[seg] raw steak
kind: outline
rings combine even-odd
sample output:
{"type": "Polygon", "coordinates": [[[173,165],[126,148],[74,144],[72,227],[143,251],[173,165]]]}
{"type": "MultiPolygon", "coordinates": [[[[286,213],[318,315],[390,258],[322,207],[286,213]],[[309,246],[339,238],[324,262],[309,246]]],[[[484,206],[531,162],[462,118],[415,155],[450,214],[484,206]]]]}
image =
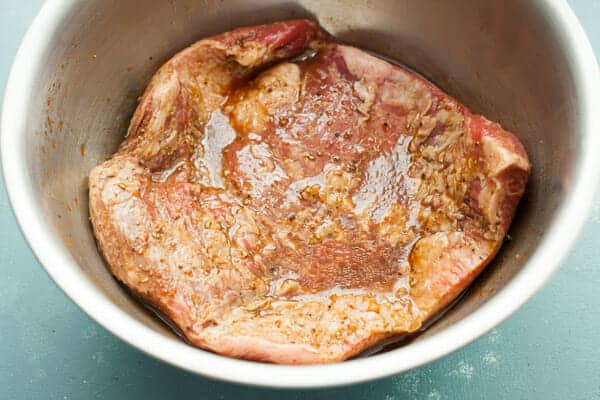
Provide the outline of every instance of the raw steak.
{"type": "Polygon", "coordinates": [[[418,76],[357,49],[339,44],[310,21],[298,20],[240,29],[197,42],[168,61],[155,75],[135,111],[126,139],[113,157],[90,172],[90,212],[96,239],[113,274],[136,294],[170,318],[192,344],[228,356],[279,363],[302,364],[342,361],[391,336],[414,331],[458,295],[494,256],[501,245],[527,181],[531,164],[518,138],[468,109],[418,76]]]}

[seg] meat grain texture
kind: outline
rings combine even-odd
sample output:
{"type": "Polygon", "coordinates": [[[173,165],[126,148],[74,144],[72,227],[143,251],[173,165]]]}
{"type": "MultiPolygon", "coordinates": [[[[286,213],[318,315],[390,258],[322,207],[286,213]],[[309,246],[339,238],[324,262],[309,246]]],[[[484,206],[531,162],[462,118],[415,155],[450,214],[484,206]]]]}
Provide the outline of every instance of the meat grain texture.
{"type": "Polygon", "coordinates": [[[310,21],[298,20],[244,28],[199,41],[176,55],[154,75],[132,119],[127,136],[114,156],[90,172],[90,210],[95,236],[112,273],[136,294],[170,318],[193,345],[232,357],[286,364],[327,363],[346,359],[389,337],[414,331],[457,296],[495,255],[502,243],[528,179],[531,164],[518,138],[481,116],[476,115],[431,84],[403,69],[336,41],[310,21]]]}

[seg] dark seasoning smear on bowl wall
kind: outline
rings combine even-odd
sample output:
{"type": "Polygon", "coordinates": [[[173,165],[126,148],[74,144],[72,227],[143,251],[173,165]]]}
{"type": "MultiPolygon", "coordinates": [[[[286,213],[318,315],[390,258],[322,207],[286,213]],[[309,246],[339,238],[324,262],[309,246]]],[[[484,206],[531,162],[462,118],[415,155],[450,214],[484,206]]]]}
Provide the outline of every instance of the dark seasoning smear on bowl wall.
{"type": "MultiPolygon", "coordinates": [[[[63,85],[63,79],[57,75],[63,75],[70,61],[65,60],[59,64],[58,71],[54,73],[54,77],[50,81],[45,102],[46,116],[42,130],[43,135],[47,143],[40,146],[40,157],[43,167],[44,179],[49,180],[57,174],[54,168],[55,161],[52,159],[56,153],[57,148],[63,144],[68,139],[73,136],[73,132],[66,128],[63,116],[62,107],[68,95],[68,85],[63,85]]],[[[80,207],[79,195],[75,189],[73,196],[69,200],[60,202],[58,209],[64,210],[55,215],[59,220],[70,217],[73,212],[87,212],[80,207]]],[[[66,247],[70,249],[73,245],[73,238],[71,234],[62,234],[62,238],[66,247]]],[[[80,146],[80,154],[83,159],[86,155],[86,146],[83,142],[80,146]]],[[[58,201],[54,193],[48,191],[47,196],[54,201],[58,201]]],[[[82,256],[86,256],[87,254],[84,249],[82,256]]],[[[71,47],[75,47],[74,43],[71,47]]]]}
{"type": "MultiPolygon", "coordinates": [[[[99,62],[97,54],[94,53],[86,57],[80,58],[73,58],[73,56],[66,56],[61,62],[47,86],[47,93],[45,103],[46,116],[41,130],[46,142],[39,147],[39,158],[43,166],[42,170],[45,179],[50,180],[56,173],[57,163],[53,158],[59,146],[67,145],[65,141],[76,139],[78,151],[82,161],[89,164],[89,160],[85,160],[88,152],[87,143],[81,141],[80,136],[75,134],[73,130],[66,127],[63,108],[69,101],[69,81],[65,81],[64,75],[67,70],[71,73],[79,73],[82,63],[94,63],[99,62]]],[[[80,204],[78,192],[87,197],[87,175],[80,178],[86,180],[83,186],[78,184],[72,187],[73,196],[71,200],[62,201],[54,208],[61,211],[54,215],[61,220],[73,212],[88,213],[87,204],[80,204]],[[86,190],[82,191],[84,185],[86,190]]],[[[139,99],[133,96],[128,96],[125,103],[125,109],[134,109],[139,99]]],[[[122,120],[121,125],[122,137],[125,133],[131,115],[126,118],[118,114],[116,121],[122,120]]],[[[61,234],[67,248],[71,248],[73,244],[73,234],[61,234]]],[[[127,77],[131,78],[132,67],[127,67],[121,78],[127,77]]],[[[50,189],[46,195],[53,201],[59,201],[50,189]]],[[[102,97],[98,102],[104,102],[108,105],[111,101],[111,97],[102,97]]],[[[77,42],[72,42],[69,47],[70,51],[76,49],[80,46],[77,42]]],[[[80,257],[87,257],[87,252],[84,248],[80,257]]]]}

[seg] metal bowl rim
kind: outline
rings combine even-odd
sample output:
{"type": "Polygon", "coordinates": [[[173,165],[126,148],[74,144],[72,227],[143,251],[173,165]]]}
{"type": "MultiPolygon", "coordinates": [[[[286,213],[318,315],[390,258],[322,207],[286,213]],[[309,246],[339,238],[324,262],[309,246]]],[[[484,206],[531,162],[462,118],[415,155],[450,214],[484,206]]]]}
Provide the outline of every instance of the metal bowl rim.
{"type": "Polygon", "coordinates": [[[334,386],[361,382],[381,378],[409,370],[444,356],[473,341],[493,328],[513,313],[537,292],[558,268],[577,238],[591,209],[600,175],[600,158],[596,153],[600,146],[600,119],[597,112],[600,107],[600,79],[596,60],[591,46],[581,26],[566,2],[559,0],[532,0],[553,25],[567,50],[580,104],[581,151],[575,167],[573,190],[567,193],[554,222],[532,257],[527,260],[522,270],[489,301],[467,317],[435,335],[383,354],[334,364],[306,366],[283,366],[232,359],[191,347],[176,339],[167,338],[131,317],[108,299],[87,280],[46,224],[34,197],[33,182],[27,168],[26,129],[27,112],[33,97],[32,88],[44,64],[43,56],[78,0],[49,0],[44,5],[27,31],[13,64],[7,83],[1,118],[1,151],[3,172],[10,202],[21,230],[36,257],[59,287],[84,311],[106,329],[124,341],[144,352],[170,364],[194,373],[221,380],[252,385],[283,388],[309,388],[334,386]]]}

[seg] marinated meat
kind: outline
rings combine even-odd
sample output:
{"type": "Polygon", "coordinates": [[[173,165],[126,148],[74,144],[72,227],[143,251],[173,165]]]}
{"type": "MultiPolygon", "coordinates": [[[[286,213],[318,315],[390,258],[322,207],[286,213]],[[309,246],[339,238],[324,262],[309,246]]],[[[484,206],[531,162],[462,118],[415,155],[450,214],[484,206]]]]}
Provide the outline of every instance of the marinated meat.
{"type": "Polygon", "coordinates": [[[136,294],[170,318],[193,345],[228,356],[279,363],[302,364],[342,361],[389,337],[415,331],[466,288],[500,248],[531,170],[528,157],[517,137],[485,118],[478,116],[422,78],[353,47],[339,44],[311,21],[297,20],[240,29],[200,41],[176,55],[156,73],[137,107],[126,138],[114,156],[90,172],[90,214],[98,244],[113,274],[136,294]]]}

